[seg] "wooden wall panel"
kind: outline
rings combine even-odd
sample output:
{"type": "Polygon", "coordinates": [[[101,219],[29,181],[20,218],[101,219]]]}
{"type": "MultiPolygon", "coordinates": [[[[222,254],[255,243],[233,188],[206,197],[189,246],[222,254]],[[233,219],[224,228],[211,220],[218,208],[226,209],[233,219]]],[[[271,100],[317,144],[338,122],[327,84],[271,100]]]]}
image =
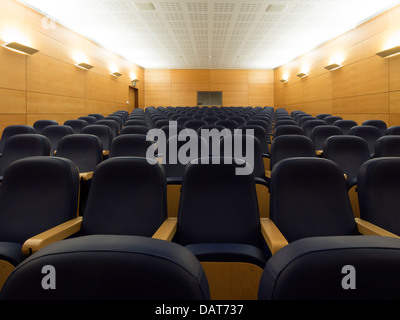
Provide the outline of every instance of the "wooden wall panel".
{"type": "Polygon", "coordinates": [[[139,107],[144,108],[144,72],[143,68],[129,62],[91,41],[61,25],[57,24],[49,28],[43,26],[44,16],[16,1],[10,0],[0,0],[0,35],[2,42],[10,31],[15,35],[20,35],[29,41],[31,46],[40,51],[31,56],[16,53],[0,46],[0,132],[6,126],[12,124],[26,124],[33,125],[34,121],[41,119],[53,119],[60,123],[91,113],[100,113],[107,115],[118,110],[128,110],[129,90],[131,83],[131,74],[136,74],[136,78],[140,80],[137,85],[139,99],[139,107]],[[88,71],[76,67],[76,53],[85,54],[89,63],[95,67],[88,71]],[[116,78],[110,75],[110,63],[117,66],[123,76],[116,78]]]}
{"type": "Polygon", "coordinates": [[[324,44],[301,57],[274,70],[275,78],[275,106],[306,111],[314,115],[321,113],[329,113],[353,120],[360,124],[367,119],[383,119],[389,126],[400,125],[400,56],[383,59],[375,54],[385,49],[387,41],[399,34],[400,24],[398,17],[400,5],[366,22],[354,29],[324,44]],[[332,71],[328,71],[323,67],[328,65],[334,56],[340,56],[342,68],[332,71]],[[296,75],[306,63],[309,67],[308,77],[299,81],[296,75]],[[290,75],[288,83],[284,84],[279,82],[285,72],[290,75]]]}
{"type": "Polygon", "coordinates": [[[257,105],[264,106],[268,105],[273,106],[274,102],[274,70],[211,70],[199,69],[167,70],[163,69],[157,70],[145,69],[145,106],[195,106],[197,102],[197,91],[223,91],[223,106],[255,106],[257,105]]]}

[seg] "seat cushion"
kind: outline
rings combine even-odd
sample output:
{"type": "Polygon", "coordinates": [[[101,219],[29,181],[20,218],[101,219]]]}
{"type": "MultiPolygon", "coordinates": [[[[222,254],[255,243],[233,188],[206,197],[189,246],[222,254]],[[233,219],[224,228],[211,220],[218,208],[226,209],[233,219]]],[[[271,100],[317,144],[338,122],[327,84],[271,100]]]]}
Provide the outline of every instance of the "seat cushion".
{"type": "Polygon", "coordinates": [[[227,243],[203,243],[199,244],[192,244],[185,246],[201,261],[226,262],[230,261],[239,262],[246,262],[258,265],[262,268],[264,268],[266,261],[266,257],[262,251],[258,248],[254,246],[245,244],[227,243]]]}
{"type": "Polygon", "coordinates": [[[21,262],[25,257],[22,253],[21,251],[22,247],[22,243],[8,242],[0,242],[0,260],[4,260],[9,262],[10,263],[15,266],[21,262]]]}

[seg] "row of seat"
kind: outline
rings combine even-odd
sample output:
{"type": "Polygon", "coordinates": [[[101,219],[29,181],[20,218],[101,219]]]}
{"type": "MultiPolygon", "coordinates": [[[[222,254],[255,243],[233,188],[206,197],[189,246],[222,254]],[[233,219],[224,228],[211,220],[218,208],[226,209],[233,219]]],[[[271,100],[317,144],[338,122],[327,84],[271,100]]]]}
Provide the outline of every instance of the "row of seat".
{"type": "MultiPolygon", "coordinates": [[[[356,255],[362,247],[385,254],[385,250],[397,248],[395,230],[385,231],[362,220],[354,217],[348,198],[346,181],[341,168],[333,161],[314,156],[281,160],[272,169],[269,188],[271,198],[269,218],[260,218],[259,206],[254,174],[242,176],[235,175],[236,166],[248,164],[236,160],[233,164],[208,165],[194,162],[186,166],[181,186],[180,200],[177,218],[168,217],[167,185],[168,181],[162,166],[158,164],[151,165],[145,158],[112,157],[98,165],[94,174],[86,205],[81,216],[74,216],[65,223],[60,236],[51,233],[50,241],[38,236],[24,244],[21,264],[7,282],[2,294],[2,298],[32,298],[21,294],[21,286],[30,276],[22,275],[20,279],[18,270],[28,270],[32,262],[74,252],[93,250],[101,261],[106,261],[101,249],[105,242],[112,241],[115,245],[110,251],[121,252],[119,245],[124,247],[126,243],[148,241],[141,238],[154,237],[164,239],[163,244],[144,245],[150,252],[140,254],[140,261],[147,260],[148,255],[155,257],[160,250],[157,246],[168,246],[165,242],[187,248],[193,262],[199,260],[206,276],[211,298],[226,297],[227,291],[231,293],[230,298],[240,298],[243,291],[252,291],[251,298],[267,299],[295,297],[347,298],[377,297],[377,285],[370,285],[357,293],[341,290],[330,290],[323,295],[317,290],[300,289],[305,282],[285,281],[287,288],[278,294],[270,285],[272,276],[274,287],[279,288],[280,275],[288,268],[280,269],[283,256],[286,264],[299,262],[298,250],[306,248],[312,252],[348,252],[370,265],[374,255],[356,255]],[[371,234],[384,234],[386,237],[357,236],[367,230],[371,234]],[[156,211],[163,216],[158,222],[150,221],[156,211]],[[244,284],[231,279],[239,279],[246,273],[244,284]],[[221,290],[227,283],[233,283],[235,287],[221,290]],[[47,244],[54,240],[61,240],[47,249],[47,244]],[[14,295],[7,296],[8,282],[14,295]],[[139,238],[117,239],[121,235],[139,238]],[[25,260],[26,255],[36,251],[33,256],[25,260]],[[157,189],[152,190],[152,181],[157,185],[157,189]],[[13,288],[13,278],[19,285],[13,288]],[[139,223],[143,213],[146,220],[139,223]],[[296,243],[307,243],[311,240],[311,246],[296,243]],[[95,240],[87,239],[94,236],[95,240]]],[[[54,298],[113,298],[102,291],[96,292],[93,282],[98,280],[98,275],[93,274],[92,282],[79,285],[84,294],[72,296],[62,290],[56,294],[51,291],[44,291],[36,280],[27,292],[38,289],[37,297],[54,298]]],[[[10,195],[10,190],[20,190],[17,181],[23,184],[23,177],[29,177],[29,169],[18,178],[7,178],[15,165],[32,161],[39,168],[39,158],[29,158],[12,163],[6,172],[0,192],[10,195]]],[[[50,162],[58,163],[67,162],[67,171],[77,171],[73,164],[64,158],[44,157],[47,163],[42,166],[51,168],[50,162]]],[[[393,298],[399,283],[394,280],[385,297],[393,298]]],[[[393,168],[399,167],[398,158],[371,159],[371,163],[393,160],[393,168]]],[[[389,274],[398,259],[394,258],[391,263],[382,267],[389,274]]],[[[70,279],[73,275],[67,274],[63,283],[78,285],[70,279]]],[[[32,184],[25,184],[24,194],[28,194],[32,184]]],[[[208,296],[202,289],[196,300],[208,296]]],[[[10,223],[4,227],[10,231],[16,228],[10,223]]],[[[392,197],[392,205],[396,206],[394,193],[388,192],[392,197]]],[[[166,298],[143,294],[143,298],[166,298]]],[[[36,204],[33,200],[20,211],[36,204]]],[[[288,274],[288,280],[301,273],[288,274]]],[[[14,241],[9,232],[6,242],[14,241]]],[[[322,277],[326,270],[321,268],[318,274],[322,277]]],[[[37,175],[32,181],[41,182],[41,178],[37,175]]],[[[121,289],[121,295],[127,294],[127,289],[121,289]]],[[[47,179],[46,188],[53,188],[47,179]]],[[[128,297],[138,299],[139,293],[128,297]]],[[[143,281],[152,282],[149,278],[142,277],[143,281]]],[[[36,198],[43,191],[38,188],[36,198]]],[[[70,269],[71,258],[66,257],[70,269]]],[[[21,244],[15,244],[11,246],[17,249],[21,244]]],[[[201,271],[195,273],[204,279],[201,271]]],[[[11,264],[8,270],[12,270],[15,264],[11,264]]],[[[114,297],[120,297],[113,289],[114,297]]],[[[384,162],[382,167],[387,167],[388,162],[384,162]]],[[[35,169],[40,174],[45,170],[35,169]]],[[[51,205],[57,209],[56,201],[51,205]]],[[[183,297],[192,298],[186,293],[183,297]]],[[[116,282],[110,280],[109,286],[116,282]]]]}
{"type": "MultiPolygon", "coordinates": [[[[29,157],[12,163],[6,171],[0,191],[0,231],[3,264],[13,273],[7,279],[0,295],[3,299],[98,298],[188,298],[199,299],[208,297],[204,285],[206,277],[211,299],[224,298],[224,284],[231,283],[239,292],[228,292],[238,299],[245,289],[252,291],[252,298],[284,299],[291,298],[398,298],[399,277],[393,270],[399,263],[397,255],[387,254],[400,249],[400,245],[393,221],[388,216],[390,232],[364,219],[354,218],[342,170],[331,160],[319,158],[292,158],[280,161],[273,169],[271,179],[271,209],[269,218],[260,218],[253,175],[235,175],[235,168],[246,163],[203,164],[200,160],[187,165],[182,187],[178,218],[167,218],[166,205],[166,178],[160,164],[149,164],[144,157],[118,157],[104,160],[95,171],[86,207],[82,216],[76,215],[79,184],[77,167],[70,160],[54,157],[29,157]],[[332,265],[327,263],[323,268],[316,270],[314,253],[326,251],[318,259],[326,260],[328,252],[334,251],[341,257],[334,263],[356,264],[357,272],[367,275],[357,279],[358,288],[350,293],[344,289],[326,290],[326,284],[339,286],[338,274],[321,280],[332,265]],[[187,294],[178,284],[189,285],[185,280],[173,278],[175,285],[170,289],[171,279],[159,279],[169,268],[163,263],[149,259],[148,255],[168,263],[175,259],[181,264],[186,256],[197,271],[189,271],[197,289],[195,297],[187,294]],[[37,270],[46,265],[54,266],[57,271],[57,290],[43,290],[37,270]],[[127,277],[135,281],[140,277],[131,292],[127,287],[119,287],[115,277],[125,278],[126,272],[135,274],[127,277]],[[133,269],[123,266],[125,256],[134,253],[133,269]],[[371,263],[381,270],[379,280],[371,282],[371,274],[376,275],[371,263]],[[126,253],[118,255],[116,265],[107,263],[114,251],[126,253]],[[295,281],[306,269],[310,270],[307,280],[295,281]],[[95,284],[100,278],[105,284],[101,291],[95,284]],[[78,268],[82,261],[93,261],[82,269],[78,268]],[[163,240],[162,244],[158,242],[142,239],[151,237],[163,240]],[[362,252],[364,247],[373,251],[366,254],[362,252]],[[88,275],[95,264],[97,270],[88,275]],[[84,273],[77,277],[77,268],[84,273]],[[154,288],[155,283],[163,288],[158,290],[154,288]],[[298,271],[298,259],[303,260],[298,271]]],[[[378,214],[396,213],[399,179],[392,178],[388,185],[388,177],[400,175],[400,158],[371,159],[363,167],[365,184],[359,189],[361,199],[371,215],[375,208],[378,214]],[[387,193],[384,197],[374,196],[381,184],[387,193]]]]}

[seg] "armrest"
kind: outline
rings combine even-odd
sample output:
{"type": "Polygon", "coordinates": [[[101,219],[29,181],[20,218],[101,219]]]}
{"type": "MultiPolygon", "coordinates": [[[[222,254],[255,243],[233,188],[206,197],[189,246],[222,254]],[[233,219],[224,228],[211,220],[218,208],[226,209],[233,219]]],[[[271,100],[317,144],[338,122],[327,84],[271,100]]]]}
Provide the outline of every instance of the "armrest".
{"type": "Polygon", "coordinates": [[[265,240],[272,254],[274,254],[283,247],[289,244],[288,243],[288,242],[280,231],[276,226],[272,220],[268,218],[262,218],[260,219],[261,225],[261,230],[265,240]]]}
{"type": "Polygon", "coordinates": [[[164,240],[169,241],[171,241],[175,234],[177,229],[177,218],[175,217],[170,217],[172,218],[167,218],[159,228],[153,235],[152,238],[164,240]]]}
{"type": "Polygon", "coordinates": [[[361,234],[368,235],[374,235],[392,237],[396,238],[400,238],[399,236],[386,230],[367,221],[359,218],[355,218],[358,230],[361,234]]]}
{"type": "Polygon", "coordinates": [[[109,154],[109,150],[103,150],[103,156],[108,156],[109,154]]]}
{"type": "Polygon", "coordinates": [[[265,177],[270,179],[271,177],[271,171],[269,170],[265,170],[265,177]]]}
{"type": "Polygon", "coordinates": [[[93,171],[89,171],[91,172],[84,172],[79,174],[81,180],[85,180],[86,181],[92,179],[93,175],[93,171]]]}
{"type": "Polygon", "coordinates": [[[316,155],[320,157],[322,157],[323,153],[323,150],[316,150],[316,155]]]}
{"type": "Polygon", "coordinates": [[[22,253],[26,255],[33,253],[46,246],[54,242],[65,239],[80,230],[82,221],[82,217],[77,217],[57,226],[43,232],[35,236],[30,238],[24,242],[22,249],[22,253]]]}

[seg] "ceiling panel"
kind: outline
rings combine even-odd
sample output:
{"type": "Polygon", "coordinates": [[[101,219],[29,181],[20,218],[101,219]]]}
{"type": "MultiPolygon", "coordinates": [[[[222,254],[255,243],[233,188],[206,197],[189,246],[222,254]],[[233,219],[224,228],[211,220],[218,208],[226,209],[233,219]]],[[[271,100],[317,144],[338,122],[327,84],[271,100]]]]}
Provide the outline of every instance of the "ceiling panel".
{"type": "Polygon", "coordinates": [[[259,0],[192,1],[128,0],[26,0],[21,2],[44,14],[132,62],[145,68],[188,69],[272,69],[290,61],[321,44],[400,2],[392,0],[280,0],[273,1],[259,0]]]}

